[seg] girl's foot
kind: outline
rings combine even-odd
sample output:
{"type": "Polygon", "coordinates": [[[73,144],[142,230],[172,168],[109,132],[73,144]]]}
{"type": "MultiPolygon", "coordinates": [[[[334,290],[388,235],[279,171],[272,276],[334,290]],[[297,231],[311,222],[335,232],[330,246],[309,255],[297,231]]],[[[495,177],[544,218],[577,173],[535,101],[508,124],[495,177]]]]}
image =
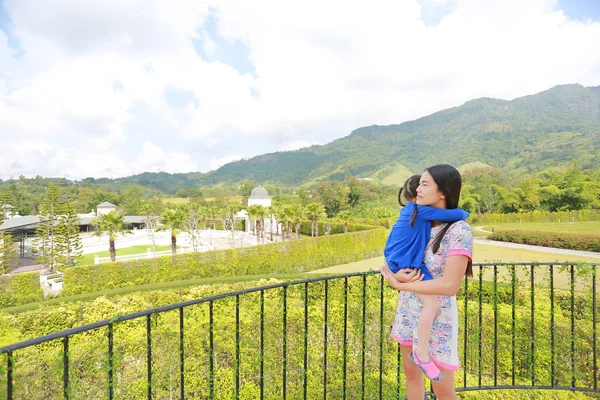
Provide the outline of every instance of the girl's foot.
{"type": "Polygon", "coordinates": [[[416,353],[412,352],[409,355],[410,361],[418,368],[422,371],[423,374],[433,381],[441,381],[444,377],[443,373],[441,372],[431,359],[427,362],[421,362],[417,357],[416,353]]]}

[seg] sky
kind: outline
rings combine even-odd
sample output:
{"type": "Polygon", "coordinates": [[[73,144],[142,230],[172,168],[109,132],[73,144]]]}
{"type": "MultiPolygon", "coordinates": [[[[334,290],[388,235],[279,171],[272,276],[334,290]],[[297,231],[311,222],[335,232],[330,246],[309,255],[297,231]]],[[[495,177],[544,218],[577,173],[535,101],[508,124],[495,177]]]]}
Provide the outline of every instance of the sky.
{"type": "Polygon", "coordinates": [[[144,172],[207,172],[232,161],[272,152],[292,150],[344,137],[361,126],[394,124],[415,119],[481,97],[511,99],[536,93],[559,84],[579,83],[585,86],[600,86],[600,0],[372,0],[368,2],[341,0],[250,0],[0,0],[0,179],[41,176],[74,179],[127,176],[144,172]]]}

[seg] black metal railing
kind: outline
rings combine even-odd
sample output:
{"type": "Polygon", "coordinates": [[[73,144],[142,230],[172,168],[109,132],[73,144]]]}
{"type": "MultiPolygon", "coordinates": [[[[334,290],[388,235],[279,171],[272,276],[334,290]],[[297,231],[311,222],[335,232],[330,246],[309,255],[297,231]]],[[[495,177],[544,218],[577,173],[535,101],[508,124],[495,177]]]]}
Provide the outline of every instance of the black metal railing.
{"type": "MultiPolygon", "coordinates": [[[[394,317],[397,294],[375,271],[309,279],[275,284],[197,299],[129,314],[55,333],[1,348],[0,397],[9,399],[18,398],[110,399],[117,398],[328,398],[400,398],[405,395],[400,346],[389,337],[389,327],[394,317]]],[[[457,298],[462,324],[460,328],[461,370],[455,377],[457,391],[501,390],[562,390],[598,393],[596,265],[555,264],[476,264],[474,278],[466,278],[457,298]]]]}

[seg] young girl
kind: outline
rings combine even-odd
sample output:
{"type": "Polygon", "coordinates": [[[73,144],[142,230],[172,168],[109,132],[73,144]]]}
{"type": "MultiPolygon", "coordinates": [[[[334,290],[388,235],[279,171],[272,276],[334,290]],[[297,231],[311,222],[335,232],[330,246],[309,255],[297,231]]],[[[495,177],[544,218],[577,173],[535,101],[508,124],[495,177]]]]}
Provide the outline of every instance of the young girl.
{"type": "MultiPolygon", "coordinates": [[[[388,268],[394,273],[407,273],[412,271],[401,271],[408,268],[419,270],[424,281],[433,279],[423,261],[424,252],[430,237],[432,221],[443,221],[447,222],[467,219],[470,214],[460,209],[444,209],[427,206],[419,206],[415,204],[420,175],[414,175],[408,179],[400,190],[398,197],[399,203],[403,205],[402,198],[409,202],[402,209],[399,217],[390,233],[384,250],[384,254],[388,268]]],[[[429,345],[432,326],[439,305],[438,296],[417,294],[423,306],[418,320],[417,343],[416,355],[411,352],[409,358],[430,380],[439,381],[443,379],[443,374],[433,362],[429,355],[429,345]]]]}

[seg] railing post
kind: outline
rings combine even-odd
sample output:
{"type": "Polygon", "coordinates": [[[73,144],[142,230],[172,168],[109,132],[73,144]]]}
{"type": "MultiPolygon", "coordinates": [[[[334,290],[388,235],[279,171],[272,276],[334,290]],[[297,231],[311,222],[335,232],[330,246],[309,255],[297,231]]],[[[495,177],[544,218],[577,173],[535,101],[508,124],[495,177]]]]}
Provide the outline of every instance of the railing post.
{"type": "Polygon", "coordinates": [[[180,366],[180,396],[181,400],[185,399],[185,367],[184,360],[185,362],[184,343],[184,307],[179,307],[179,328],[180,332],[179,339],[179,344],[180,366]]]}
{"type": "Polygon", "coordinates": [[[149,400],[153,399],[152,398],[152,346],[151,325],[151,314],[146,316],[147,344],[147,396],[149,400]]]}
{"type": "Polygon", "coordinates": [[[329,303],[328,294],[328,280],[325,280],[324,285],[325,285],[324,306],[324,319],[323,336],[324,340],[323,355],[323,398],[326,399],[327,397],[327,361],[328,339],[328,301],[329,303]]]}
{"type": "Polygon", "coordinates": [[[531,319],[531,386],[535,388],[535,364],[536,360],[535,353],[535,265],[531,264],[531,319]]]}
{"type": "Polygon", "coordinates": [[[12,400],[13,398],[13,374],[14,364],[13,355],[12,351],[8,351],[7,354],[7,400],[12,400]]]}
{"type": "Polygon", "coordinates": [[[304,287],[304,346],[303,383],[303,394],[304,400],[308,399],[307,398],[307,392],[308,370],[308,303],[309,299],[308,294],[308,282],[305,282],[304,287]]]}
{"type": "Polygon", "coordinates": [[[362,289],[363,289],[362,296],[362,323],[361,346],[361,398],[364,399],[365,395],[365,365],[366,331],[366,275],[362,275],[363,280],[363,284],[362,289]]]}
{"type": "Polygon", "coordinates": [[[287,395],[287,286],[283,286],[283,322],[282,320],[283,328],[283,337],[282,360],[283,367],[282,370],[282,398],[285,400],[287,395]]]}
{"type": "Polygon", "coordinates": [[[112,323],[108,325],[108,378],[109,392],[108,394],[109,400],[112,400],[114,397],[114,360],[113,327],[112,323]]]}
{"type": "Polygon", "coordinates": [[[69,337],[65,336],[63,339],[63,396],[65,400],[68,400],[70,396],[69,381],[69,337]]]}
{"type": "Polygon", "coordinates": [[[348,279],[346,276],[344,279],[344,297],[343,326],[343,383],[343,399],[345,400],[347,395],[347,386],[346,382],[347,378],[347,326],[348,304],[348,279]]]}

